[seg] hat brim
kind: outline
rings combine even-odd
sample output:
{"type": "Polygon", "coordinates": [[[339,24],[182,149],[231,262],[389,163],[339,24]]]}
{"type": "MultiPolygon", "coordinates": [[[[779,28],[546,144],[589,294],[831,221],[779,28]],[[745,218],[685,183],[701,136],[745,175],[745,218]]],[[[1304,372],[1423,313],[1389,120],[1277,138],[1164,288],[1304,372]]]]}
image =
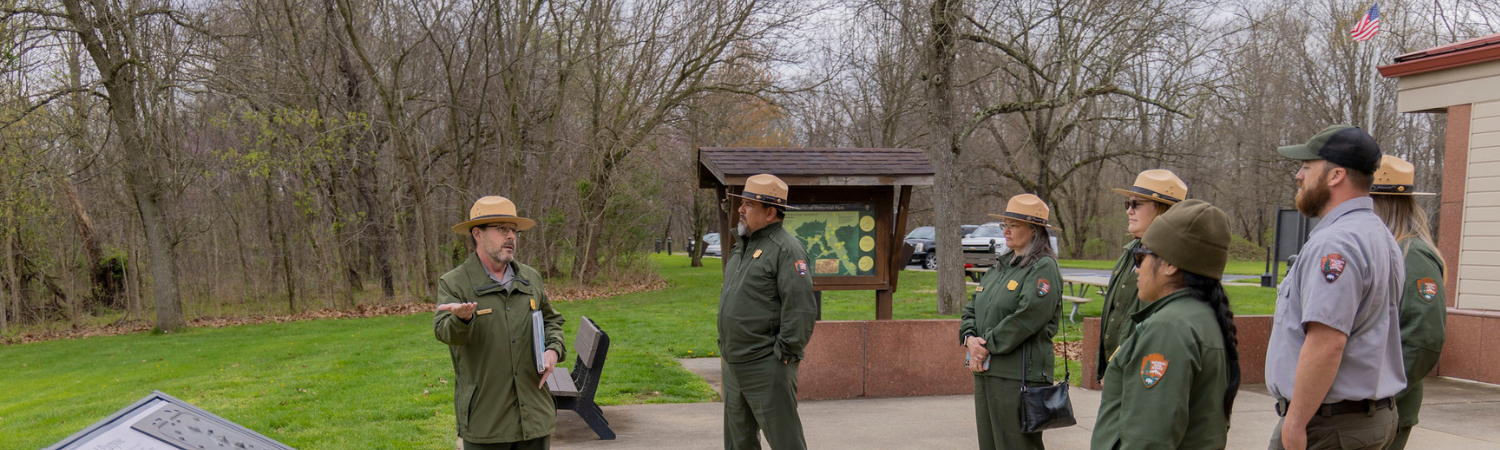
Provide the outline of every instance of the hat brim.
{"type": "Polygon", "coordinates": [[[519,217],[488,217],[486,218],[473,219],[453,226],[452,230],[455,234],[468,235],[471,229],[476,226],[494,223],[512,223],[516,225],[518,231],[525,231],[535,226],[536,222],[530,219],[519,217]]]}
{"type": "Polygon", "coordinates": [[[742,195],[738,194],[731,193],[727,193],[727,195],[742,198],[748,200],[773,206],[778,207],[789,210],[800,210],[800,208],[788,205],[778,205],[769,203],[742,195]]]}
{"type": "Polygon", "coordinates": [[[1309,160],[1320,160],[1324,158],[1311,150],[1306,144],[1278,147],[1277,152],[1282,156],[1289,159],[1306,161],[1309,160]]]}
{"type": "Polygon", "coordinates": [[[1168,205],[1173,205],[1177,203],[1163,198],[1150,196],[1145,194],[1124,189],[1115,188],[1111,191],[1129,197],[1134,197],[1156,201],[1156,202],[1168,205]]]}
{"type": "Polygon", "coordinates": [[[1010,217],[998,214],[987,214],[988,216],[999,219],[1004,220],[1015,220],[1037,225],[1050,229],[1054,228],[1052,225],[1029,220],[1025,220],[1013,217],[1010,217]]]}
{"type": "Polygon", "coordinates": [[[1371,195],[1378,195],[1401,196],[1433,196],[1437,195],[1436,193],[1424,192],[1408,192],[1404,193],[1388,192],[1370,192],[1371,195]]]}

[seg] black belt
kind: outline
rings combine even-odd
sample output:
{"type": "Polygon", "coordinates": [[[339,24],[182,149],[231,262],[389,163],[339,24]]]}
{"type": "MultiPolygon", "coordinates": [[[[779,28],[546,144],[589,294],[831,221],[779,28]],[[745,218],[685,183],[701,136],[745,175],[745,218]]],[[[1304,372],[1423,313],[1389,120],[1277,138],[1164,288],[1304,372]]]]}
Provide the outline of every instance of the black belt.
{"type": "MultiPolygon", "coordinates": [[[[1395,405],[1390,397],[1377,400],[1347,400],[1334,403],[1323,404],[1317,409],[1317,414],[1324,417],[1352,413],[1365,413],[1373,416],[1375,411],[1379,409],[1390,409],[1395,405]]],[[[1277,399],[1276,410],[1278,415],[1284,417],[1289,407],[1289,399],[1277,399]]]]}

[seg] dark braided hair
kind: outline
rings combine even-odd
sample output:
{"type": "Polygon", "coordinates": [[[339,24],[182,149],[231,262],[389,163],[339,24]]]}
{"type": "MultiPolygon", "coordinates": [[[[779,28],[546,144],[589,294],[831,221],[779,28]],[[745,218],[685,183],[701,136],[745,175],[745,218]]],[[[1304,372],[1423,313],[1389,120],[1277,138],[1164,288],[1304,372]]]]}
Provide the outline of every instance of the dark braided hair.
{"type": "Polygon", "coordinates": [[[1215,311],[1224,341],[1227,357],[1227,386],[1224,395],[1224,413],[1227,422],[1232,414],[1233,405],[1241,380],[1241,371],[1237,346],[1237,329],[1233,320],[1234,315],[1230,308],[1229,300],[1219,280],[1184,271],[1184,283],[1196,298],[1208,304],[1215,311]]]}

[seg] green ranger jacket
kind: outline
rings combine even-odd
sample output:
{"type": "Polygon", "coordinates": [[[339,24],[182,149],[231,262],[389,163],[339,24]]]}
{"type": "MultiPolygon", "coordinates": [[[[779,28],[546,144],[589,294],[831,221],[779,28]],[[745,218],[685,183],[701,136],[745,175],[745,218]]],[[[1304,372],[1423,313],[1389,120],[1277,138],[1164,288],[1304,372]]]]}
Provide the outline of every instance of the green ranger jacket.
{"type": "Polygon", "coordinates": [[[1124,252],[1115,265],[1105,292],[1106,297],[1101,318],[1100,346],[1097,353],[1096,365],[1096,379],[1103,379],[1110,357],[1119,345],[1134,332],[1134,324],[1129,317],[1142,309],[1144,303],[1138,300],[1137,277],[1134,268],[1132,251],[1141,246],[1141,239],[1135,239],[1124,246],[1124,252]]]}
{"type": "Polygon", "coordinates": [[[771,355],[784,362],[795,362],[803,359],[803,350],[810,340],[818,313],[806,251],[795,237],[784,229],[781,222],[774,222],[737,241],[726,260],[717,324],[719,334],[718,345],[724,361],[731,363],[749,362],[771,355]]]}
{"type": "Polygon", "coordinates": [[[1407,250],[1405,258],[1406,277],[1400,305],[1400,324],[1404,365],[1408,383],[1407,388],[1395,395],[1400,427],[1416,426],[1423,396],[1423,377],[1429,373],[1438,362],[1445,338],[1446,299],[1443,278],[1444,269],[1443,262],[1431,246],[1420,239],[1409,239],[1401,243],[1407,250]]]}
{"type": "Polygon", "coordinates": [[[1108,362],[1101,403],[1091,445],[1092,449],[1224,449],[1227,444],[1228,419],[1223,412],[1224,396],[1227,386],[1228,358],[1216,314],[1208,304],[1193,297],[1191,291],[1184,289],[1165,296],[1132,316],[1136,329],[1108,362]]]}
{"type": "Polygon", "coordinates": [[[964,307],[959,335],[961,346],[970,334],[986,340],[985,348],[991,353],[989,369],[974,375],[988,376],[1035,382],[1052,383],[1054,370],[1054,355],[1052,340],[1059,330],[1061,306],[1061,276],[1056,260],[1050,257],[1041,257],[1028,266],[1016,266],[1020,258],[1012,258],[1011,252],[997,258],[997,265],[985,274],[971,301],[964,307]],[[1028,373],[1022,374],[1023,349],[1030,349],[1028,373]]]}
{"type": "Polygon", "coordinates": [[[559,362],[566,356],[562,328],[565,318],[553,309],[542,285],[542,278],[536,270],[523,264],[511,262],[514,277],[508,289],[493,280],[475,255],[471,254],[465,263],[442,276],[438,283],[438,304],[477,302],[475,313],[467,324],[449,311],[437,311],[434,321],[435,338],[448,345],[456,376],[454,399],[458,436],[472,443],[501,443],[528,440],[551,435],[555,427],[555,407],[550,390],[536,388],[541,382],[534,353],[531,320],[532,300],[542,313],[545,325],[545,348],[557,351],[559,362]]]}

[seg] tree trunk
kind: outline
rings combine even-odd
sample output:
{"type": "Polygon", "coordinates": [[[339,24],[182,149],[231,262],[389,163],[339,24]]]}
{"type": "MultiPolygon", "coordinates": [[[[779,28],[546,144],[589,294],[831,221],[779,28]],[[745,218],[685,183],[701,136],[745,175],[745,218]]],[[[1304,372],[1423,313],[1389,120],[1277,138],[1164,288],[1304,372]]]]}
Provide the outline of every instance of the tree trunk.
{"type": "Polygon", "coordinates": [[[928,151],[935,173],[933,200],[936,218],[936,241],[938,258],[937,277],[937,314],[948,315],[959,313],[966,302],[960,235],[962,204],[962,182],[958,160],[963,150],[963,143],[955,122],[952,76],[955,63],[954,48],[956,37],[953,27],[962,16],[962,0],[934,0],[930,8],[931,30],[926,58],[928,72],[927,87],[927,118],[931,139],[928,151]]]}

